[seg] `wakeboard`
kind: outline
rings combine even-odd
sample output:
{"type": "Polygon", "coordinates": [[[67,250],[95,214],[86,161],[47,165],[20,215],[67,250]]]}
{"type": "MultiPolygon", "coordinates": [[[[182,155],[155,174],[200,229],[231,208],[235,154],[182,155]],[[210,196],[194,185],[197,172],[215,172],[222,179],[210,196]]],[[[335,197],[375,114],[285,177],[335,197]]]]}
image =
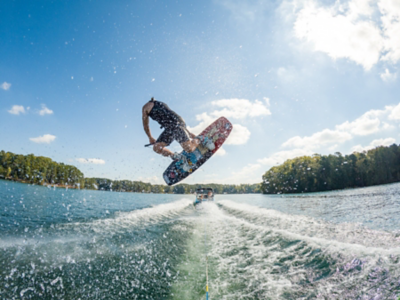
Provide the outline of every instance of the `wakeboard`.
{"type": "Polygon", "coordinates": [[[220,117],[200,133],[200,136],[208,137],[206,138],[215,145],[212,151],[201,144],[191,153],[184,151],[180,152],[185,156],[187,163],[182,160],[172,162],[168,167],[163,174],[163,177],[167,185],[171,186],[181,181],[196,171],[202,165],[216,153],[228,137],[234,126],[224,117],[220,117]]]}

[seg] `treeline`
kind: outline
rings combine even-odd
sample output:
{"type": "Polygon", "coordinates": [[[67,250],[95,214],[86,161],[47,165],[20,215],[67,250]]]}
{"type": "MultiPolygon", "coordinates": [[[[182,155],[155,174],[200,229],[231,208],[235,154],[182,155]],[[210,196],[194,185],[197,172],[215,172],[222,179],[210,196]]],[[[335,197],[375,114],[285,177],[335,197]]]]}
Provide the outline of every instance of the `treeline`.
{"type": "Polygon", "coordinates": [[[33,154],[25,155],[14,154],[10,152],[0,151],[0,178],[5,179],[9,179],[34,184],[53,184],[78,188],[84,186],[85,181],[83,173],[77,168],[73,166],[55,162],[49,158],[40,156],[34,156],[33,154]]]}
{"type": "MultiPolygon", "coordinates": [[[[139,181],[119,180],[113,180],[101,178],[85,178],[82,172],[74,166],[64,164],[55,162],[49,158],[40,156],[36,156],[32,154],[26,155],[15,154],[10,152],[0,151],[0,179],[5,179],[18,181],[31,184],[67,186],[73,188],[123,192],[156,193],[163,193],[186,194],[193,193],[200,185],[179,184],[174,186],[156,185],[139,181]]],[[[212,187],[216,193],[221,194],[225,193],[229,194],[244,193],[260,193],[260,184],[247,185],[249,184],[232,185],[208,184],[202,186],[212,187]]]]}
{"type": "Polygon", "coordinates": [[[196,184],[192,185],[186,184],[180,184],[173,186],[159,185],[155,185],[138,181],[120,180],[113,180],[101,178],[85,178],[85,189],[90,189],[123,192],[159,193],[188,194],[193,193],[197,188],[204,187],[209,187],[213,188],[216,194],[222,194],[226,193],[229,194],[252,193],[260,193],[260,184],[246,184],[234,185],[212,184],[208,184],[200,185],[196,184]]]}
{"type": "Polygon", "coordinates": [[[385,147],[381,146],[371,150],[344,156],[338,151],[333,155],[324,156],[317,154],[311,156],[305,156],[285,161],[282,165],[273,167],[262,176],[261,192],[267,194],[294,193],[327,191],[347,188],[362,187],[396,182],[400,182],[400,147],[394,144],[389,147],[385,147]]]}

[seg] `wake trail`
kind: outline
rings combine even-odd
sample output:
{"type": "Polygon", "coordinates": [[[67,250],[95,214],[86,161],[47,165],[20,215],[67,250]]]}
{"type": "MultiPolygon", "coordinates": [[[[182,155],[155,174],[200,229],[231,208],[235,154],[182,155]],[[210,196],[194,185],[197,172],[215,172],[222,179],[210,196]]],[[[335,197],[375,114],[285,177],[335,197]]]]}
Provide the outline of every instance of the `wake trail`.
{"type": "Polygon", "coordinates": [[[209,223],[211,243],[210,259],[216,267],[211,275],[210,288],[220,299],[263,298],[320,298],[329,297],[347,299],[361,299],[357,295],[364,295],[368,298],[377,295],[393,297],[400,291],[399,280],[400,242],[395,233],[368,229],[358,224],[335,224],[303,216],[285,214],[275,211],[226,200],[208,206],[203,213],[209,213],[209,223]]]}
{"type": "Polygon", "coordinates": [[[12,239],[0,246],[0,261],[6,262],[13,260],[13,264],[0,263],[0,283],[0,297],[14,299],[13,295],[18,294],[24,297],[71,299],[97,299],[99,295],[104,295],[106,299],[145,299],[148,295],[152,299],[166,299],[170,292],[171,283],[179,278],[175,268],[184,253],[183,246],[192,233],[189,215],[194,213],[189,199],[181,200],[132,211],[118,213],[108,218],[63,224],[59,224],[36,233],[31,239],[12,239]],[[10,289],[10,284],[15,285],[14,289],[10,289]]]}
{"type": "Polygon", "coordinates": [[[347,222],[338,224],[310,217],[299,215],[292,215],[269,209],[256,207],[251,205],[238,203],[228,200],[219,201],[220,208],[230,216],[233,216],[241,220],[268,230],[280,231],[281,233],[285,233],[295,238],[301,238],[315,241],[326,242],[330,244],[337,242],[338,245],[352,244],[354,247],[361,246],[365,249],[369,249],[379,251],[389,250],[398,253],[400,252],[400,234],[397,232],[391,232],[379,230],[372,230],[358,223],[351,223],[347,222]]]}

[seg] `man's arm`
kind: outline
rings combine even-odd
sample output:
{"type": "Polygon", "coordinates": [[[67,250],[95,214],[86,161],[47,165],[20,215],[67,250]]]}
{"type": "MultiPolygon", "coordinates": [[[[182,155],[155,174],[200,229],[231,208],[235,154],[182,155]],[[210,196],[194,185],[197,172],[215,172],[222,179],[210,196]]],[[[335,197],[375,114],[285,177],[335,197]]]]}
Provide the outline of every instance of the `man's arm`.
{"type": "Polygon", "coordinates": [[[144,130],[149,139],[150,144],[154,144],[156,141],[152,136],[149,126],[149,117],[147,107],[148,109],[147,104],[143,106],[142,113],[142,119],[144,130]]]}

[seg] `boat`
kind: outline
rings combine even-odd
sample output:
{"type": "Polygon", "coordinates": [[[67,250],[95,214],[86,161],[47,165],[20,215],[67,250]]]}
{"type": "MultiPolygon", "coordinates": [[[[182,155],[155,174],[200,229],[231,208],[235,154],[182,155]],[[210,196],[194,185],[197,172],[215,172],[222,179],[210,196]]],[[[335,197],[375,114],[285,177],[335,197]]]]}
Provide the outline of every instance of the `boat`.
{"type": "Polygon", "coordinates": [[[203,202],[215,201],[214,200],[214,192],[212,188],[197,188],[195,192],[195,198],[196,196],[194,203],[193,202],[194,206],[195,206],[203,202]]]}

